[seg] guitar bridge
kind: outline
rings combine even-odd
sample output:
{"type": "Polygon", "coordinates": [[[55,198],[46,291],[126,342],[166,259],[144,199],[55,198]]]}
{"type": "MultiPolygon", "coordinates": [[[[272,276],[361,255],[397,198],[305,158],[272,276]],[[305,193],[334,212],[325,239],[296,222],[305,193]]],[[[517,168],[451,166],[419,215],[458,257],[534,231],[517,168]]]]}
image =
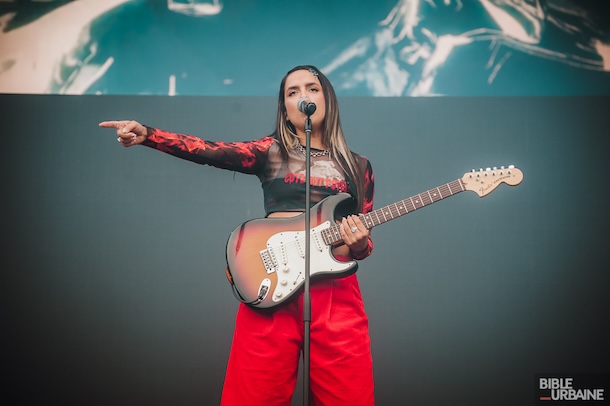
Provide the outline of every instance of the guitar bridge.
{"type": "Polygon", "coordinates": [[[271,249],[266,249],[261,251],[260,250],[260,254],[263,265],[267,272],[268,275],[277,271],[278,267],[277,261],[273,252],[271,249]]]}

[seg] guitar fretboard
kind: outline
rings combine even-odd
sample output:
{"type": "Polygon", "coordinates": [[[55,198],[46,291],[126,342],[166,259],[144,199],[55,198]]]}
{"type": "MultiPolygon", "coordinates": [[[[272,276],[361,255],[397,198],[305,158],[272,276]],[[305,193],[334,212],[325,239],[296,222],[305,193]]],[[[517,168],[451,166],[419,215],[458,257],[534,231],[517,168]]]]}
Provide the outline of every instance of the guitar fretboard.
{"type": "MultiPolygon", "coordinates": [[[[461,192],[465,190],[464,185],[460,179],[458,179],[427,191],[397,202],[372,211],[366,214],[360,214],[359,216],[364,225],[369,229],[394,219],[461,192]]],[[[335,224],[321,232],[324,242],[328,245],[332,245],[342,241],[339,224],[335,224]]]]}

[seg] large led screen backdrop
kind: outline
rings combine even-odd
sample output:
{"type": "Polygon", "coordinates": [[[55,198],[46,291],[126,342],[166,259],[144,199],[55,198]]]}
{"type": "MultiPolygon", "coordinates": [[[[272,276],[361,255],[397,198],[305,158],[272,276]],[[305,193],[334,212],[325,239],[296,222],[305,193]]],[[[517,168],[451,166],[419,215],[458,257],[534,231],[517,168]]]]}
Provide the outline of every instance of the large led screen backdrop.
{"type": "Polygon", "coordinates": [[[487,95],[562,95],[610,93],[610,15],[605,1],[529,0],[375,0],[316,0],[302,1],[268,0],[143,0],[13,1],[1,0],[0,5],[0,93],[206,95],[275,95],[277,78],[283,74],[287,60],[316,65],[330,77],[340,95],[372,96],[487,95]]]}

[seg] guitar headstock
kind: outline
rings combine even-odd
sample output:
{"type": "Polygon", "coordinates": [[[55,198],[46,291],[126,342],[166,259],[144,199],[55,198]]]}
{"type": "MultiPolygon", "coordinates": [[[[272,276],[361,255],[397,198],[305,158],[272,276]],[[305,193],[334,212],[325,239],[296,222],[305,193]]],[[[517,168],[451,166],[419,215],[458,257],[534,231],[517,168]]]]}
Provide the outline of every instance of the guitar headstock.
{"type": "Polygon", "coordinates": [[[511,186],[519,185],[523,178],[523,173],[512,165],[506,167],[481,169],[478,171],[473,170],[465,174],[464,175],[461,180],[466,190],[472,191],[483,197],[495,190],[500,184],[505,183],[511,186]]]}

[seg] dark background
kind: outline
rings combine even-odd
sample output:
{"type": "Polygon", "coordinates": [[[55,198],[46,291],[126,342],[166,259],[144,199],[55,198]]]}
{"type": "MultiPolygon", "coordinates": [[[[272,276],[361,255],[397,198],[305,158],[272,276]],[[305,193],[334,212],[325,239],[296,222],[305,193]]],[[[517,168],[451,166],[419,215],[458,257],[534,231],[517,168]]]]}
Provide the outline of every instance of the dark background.
{"type": "MultiPolygon", "coordinates": [[[[247,140],[268,134],[274,126],[274,97],[1,96],[3,135],[1,167],[3,175],[0,316],[4,404],[118,405],[215,404],[219,401],[237,305],[224,275],[225,243],[229,233],[243,221],[263,215],[261,190],[257,178],[188,163],[145,147],[120,148],[112,131],[96,127],[101,120],[131,118],[169,130],[194,134],[210,140],[247,140]]],[[[610,223],[607,207],[608,97],[398,98],[348,98],[340,98],[344,127],[352,149],[370,158],[375,171],[377,208],[461,177],[472,168],[514,164],[525,173],[522,184],[513,188],[503,185],[483,200],[469,191],[374,229],[375,253],[360,264],[358,274],[370,319],[378,405],[413,404],[523,405],[535,403],[536,376],[549,372],[571,374],[608,372],[608,268],[607,230],[610,223]]]]}

